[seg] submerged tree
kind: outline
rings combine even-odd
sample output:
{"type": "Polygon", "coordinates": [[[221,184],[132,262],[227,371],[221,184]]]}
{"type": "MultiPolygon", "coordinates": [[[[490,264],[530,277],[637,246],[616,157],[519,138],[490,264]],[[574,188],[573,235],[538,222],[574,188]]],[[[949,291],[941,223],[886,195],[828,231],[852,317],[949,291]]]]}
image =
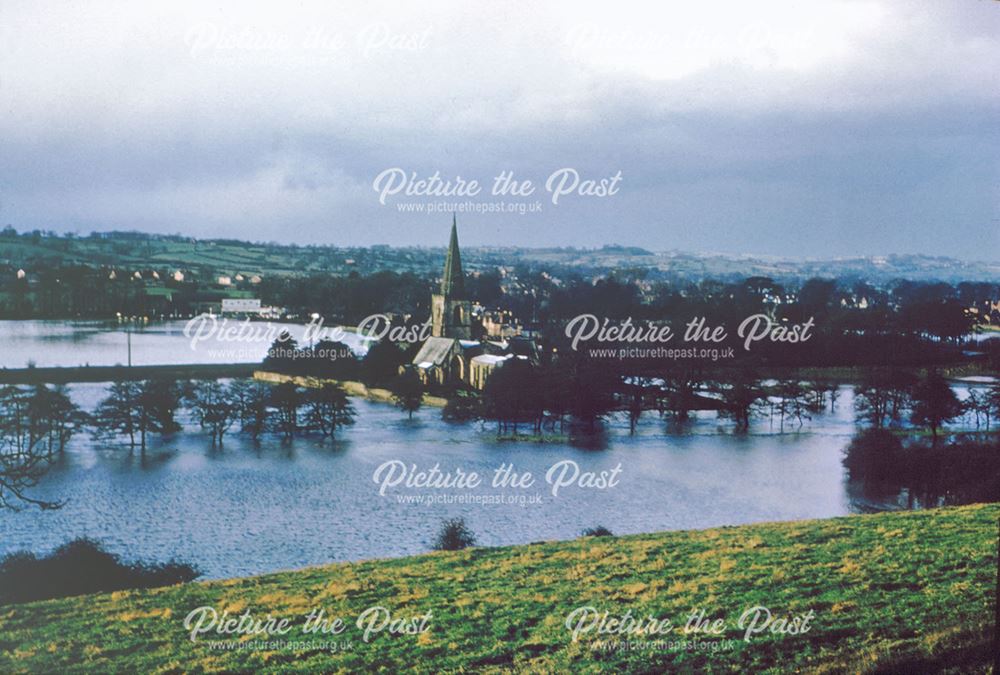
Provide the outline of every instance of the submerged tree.
{"type": "Polygon", "coordinates": [[[175,418],[176,411],[180,406],[180,392],[176,383],[165,380],[145,380],[139,384],[137,400],[140,438],[142,447],[145,448],[147,434],[155,433],[161,435],[167,435],[177,432],[181,428],[175,418]]]}
{"type": "Polygon", "coordinates": [[[39,442],[40,438],[31,434],[27,393],[17,387],[7,386],[0,389],[0,509],[20,510],[26,504],[35,505],[44,509],[58,508],[62,503],[38,499],[30,496],[25,491],[35,486],[51,465],[50,452],[39,442]]]}
{"type": "Polygon", "coordinates": [[[394,380],[392,388],[396,405],[408,414],[410,420],[415,411],[419,410],[422,404],[423,392],[423,385],[418,374],[412,368],[408,368],[394,380]]]}
{"type": "Polygon", "coordinates": [[[442,418],[447,421],[452,422],[463,422],[472,421],[480,418],[483,414],[482,402],[479,396],[470,392],[458,391],[453,397],[449,399],[442,411],[442,418]]]}
{"type": "Polygon", "coordinates": [[[231,388],[223,385],[217,381],[211,380],[200,382],[195,385],[186,397],[186,401],[195,419],[202,428],[210,432],[213,444],[222,445],[225,432],[231,427],[238,417],[239,413],[238,406],[231,388]]]}
{"type": "Polygon", "coordinates": [[[0,387],[0,429],[8,443],[16,450],[25,450],[33,444],[32,428],[29,407],[29,395],[24,389],[13,385],[0,387]]]}
{"type": "Polygon", "coordinates": [[[755,375],[749,372],[737,370],[729,381],[716,383],[716,391],[721,400],[720,414],[735,421],[738,429],[744,431],[748,429],[751,419],[757,411],[765,397],[765,393],[755,375]]]}
{"type": "Polygon", "coordinates": [[[912,395],[913,403],[911,418],[915,425],[928,427],[931,431],[935,440],[942,425],[962,414],[962,405],[946,379],[937,372],[932,371],[914,387],[912,395]]]}
{"type": "Polygon", "coordinates": [[[138,409],[139,387],[137,382],[129,381],[118,381],[111,384],[108,391],[108,395],[99,403],[92,417],[95,438],[109,439],[121,436],[128,437],[129,448],[134,448],[139,427],[138,416],[138,409]]]}
{"type": "Polygon", "coordinates": [[[320,387],[308,389],[305,395],[306,411],[306,422],[312,428],[318,429],[324,437],[334,437],[337,429],[343,426],[353,424],[355,420],[355,410],[342,386],[327,382],[320,387]]]}
{"type": "Polygon", "coordinates": [[[620,386],[620,377],[614,373],[610,372],[606,365],[585,358],[577,357],[567,362],[570,393],[569,401],[569,413],[577,420],[585,425],[588,431],[594,431],[598,423],[616,407],[615,392],[620,386]]]}
{"type": "MultiPolygon", "coordinates": [[[[1000,418],[1000,382],[996,382],[991,385],[984,395],[989,414],[994,418],[1000,418]]],[[[987,428],[989,428],[989,419],[987,419],[987,428]]]]}
{"type": "Polygon", "coordinates": [[[270,394],[268,385],[251,380],[242,379],[233,381],[230,386],[230,393],[237,410],[237,416],[242,432],[250,434],[251,438],[256,441],[266,428],[269,410],[268,406],[270,394]]]}
{"type": "Polygon", "coordinates": [[[53,509],[61,507],[61,502],[37,499],[26,494],[26,490],[35,486],[51,465],[51,461],[48,451],[36,443],[27,447],[19,447],[9,436],[4,435],[0,437],[0,509],[19,510],[25,504],[32,504],[44,509],[53,509]]]}
{"type": "Polygon", "coordinates": [[[629,422],[630,434],[634,434],[646,404],[646,399],[652,390],[652,378],[640,375],[633,375],[624,380],[624,395],[629,422]]]}
{"type": "Polygon", "coordinates": [[[866,422],[875,429],[899,424],[910,403],[910,392],[914,383],[913,377],[907,372],[894,368],[881,368],[872,370],[855,389],[854,407],[859,420],[866,422]]]}
{"type": "Polygon", "coordinates": [[[107,397],[100,402],[92,418],[97,438],[127,437],[131,449],[138,444],[144,452],[147,444],[147,436],[152,433],[167,435],[179,430],[180,426],[175,419],[175,413],[180,404],[180,391],[175,383],[163,380],[147,380],[142,382],[122,381],[112,383],[107,397]]]}
{"type": "Polygon", "coordinates": [[[275,415],[274,419],[276,428],[287,438],[292,436],[299,430],[299,411],[302,405],[302,390],[292,382],[284,382],[271,388],[269,400],[269,404],[274,410],[275,415]]]}
{"type": "Polygon", "coordinates": [[[59,385],[51,388],[41,383],[33,388],[27,398],[27,412],[31,438],[42,443],[46,452],[62,451],[71,437],[88,422],[88,417],[70,398],[64,385],[59,385]]]}
{"type": "Polygon", "coordinates": [[[566,416],[570,414],[572,407],[570,401],[573,388],[573,382],[570,374],[556,363],[550,362],[542,367],[540,378],[542,383],[541,396],[542,406],[548,416],[553,429],[557,422],[561,432],[563,428],[566,416]]]}
{"type": "Polygon", "coordinates": [[[514,358],[508,360],[497,366],[487,381],[483,394],[483,414],[487,419],[496,420],[498,433],[510,426],[516,435],[518,422],[529,422],[536,432],[540,431],[544,408],[543,383],[540,379],[536,368],[526,361],[514,358]]]}
{"type": "Polygon", "coordinates": [[[657,406],[661,414],[669,414],[676,422],[683,422],[689,419],[691,411],[695,409],[697,402],[697,392],[701,382],[700,377],[692,371],[680,370],[668,375],[665,379],[657,398],[657,406]]]}
{"type": "Polygon", "coordinates": [[[799,428],[803,425],[803,419],[810,419],[810,410],[815,409],[816,401],[813,393],[796,380],[786,380],[779,383],[774,389],[775,398],[770,399],[772,413],[777,412],[779,419],[779,431],[783,433],[786,419],[796,421],[799,428]]]}
{"type": "Polygon", "coordinates": [[[992,414],[992,407],[987,392],[978,391],[974,388],[970,388],[967,399],[964,402],[964,409],[973,416],[977,430],[985,423],[985,429],[989,432],[992,414]]]}

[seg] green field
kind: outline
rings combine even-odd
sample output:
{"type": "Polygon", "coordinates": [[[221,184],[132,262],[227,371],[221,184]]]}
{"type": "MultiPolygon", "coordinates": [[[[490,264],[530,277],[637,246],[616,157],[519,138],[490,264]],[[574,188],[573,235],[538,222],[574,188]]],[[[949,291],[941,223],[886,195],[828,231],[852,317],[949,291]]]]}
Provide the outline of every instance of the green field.
{"type": "MultiPolygon", "coordinates": [[[[799,668],[813,672],[989,672],[996,585],[998,504],[987,505],[830,519],[493,548],[313,568],[264,576],[0,607],[0,672],[41,672],[381,671],[684,672],[787,672],[799,668]],[[202,605],[237,616],[249,610],[258,620],[268,613],[292,619],[293,632],[274,640],[330,642],[350,648],[337,654],[318,644],[305,649],[212,650],[209,640],[240,638],[206,633],[193,643],[183,625],[185,615],[202,605]],[[588,604],[600,612],[673,620],[674,633],[650,636],[581,634],[576,642],[564,624],[568,612],[588,604]],[[745,642],[737,623],[744,609],[766,605],[776,619],[813,612],[807,630],[794,635],[763,632],[745,642]],[[367,643],[354,621],[366,607],[387,607],[394,619],[432,614],[422,633],[410,634],[373,633],[367,643]],[[315,607],[345,619],[346,631],[336,636],[302,635],[300,619],[315,607]],[[684,622],[694,608],[704,609],[706,618],[726,620],[722,635],[683,635],[684,622]],[[597,649],[607,639],[645,643],[646,649],[597,649]],[[678,640],[699,641],[700,649],[677,649],[678,640]]],[[[331,539],[343,524],[330,523],[331,539]]]]}

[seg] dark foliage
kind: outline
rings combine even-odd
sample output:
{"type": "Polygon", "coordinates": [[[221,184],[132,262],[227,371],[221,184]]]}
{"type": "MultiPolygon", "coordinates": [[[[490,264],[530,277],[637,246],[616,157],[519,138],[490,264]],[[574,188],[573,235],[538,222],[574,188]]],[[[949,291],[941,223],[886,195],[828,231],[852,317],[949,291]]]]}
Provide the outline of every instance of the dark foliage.
{"type": "Polygon", "coordinates": [[[414,412],[421,408],[423,397],[423,384],[415,370],[408,368],[393,381],[391,388],[396,405],[412,418],[414,412]]]}
{"type": "Polygon", "coordinates": [[[0,604],[10,604],[93,593],[139,588],[151,588],[190,581],[201,575],[196,568],[188,564],[172,561],[165,563],[122,562],[119,557],[104,550],[98,542],[83,537],[64,544],[48,555],[40,558],[29,552],[19,552],[7,555],[0,562],[0,604]]]}
{"type": "Polygon", "coordinates": [[[475,536],[467,526],[463,518],[455,518],[444,521],[433,547],[436,550],[452,551],[464,549],[475,545],[475,536]]]}
{"type": "Polygon", "coordinates": [[[407,354],[401,346],[386,339],[382,339],[370,347],[362,362],[361,372],[362,380],[369,386],[385,385],[392,382],[399,372],[400,368],[407,364],[407,354]]]}
{"type": "Polygon", "coordinates": [[[847,448],[843,461],[852,479],[862,481],[867,491],[894,494],[906,488],[912,500],[926,506],[931,506],[940,503],[952,505],[1000,501],[1000,440],[994,439],[987,441],[964,437],[959,437],[946,444],[920,440],[904,445],[897,436],[885,430],[869,429],[860,433],[847,448]]]}
{"type": "Polygon", "coordinates": [[[447,421],[454,422],[463,422],[472,421],[478,419],[482,416],[482,405],[479,397],[471,393],[460,391],[456,395],[449,399],[442,412],[442,418],[447,421]]]}
{"type": "Polygon", "coordinates": [[[887,481],[899,475],[899,467],[904,462],[902,442],[896,434],[882,428],[873,428],[860,431],[846,448],[843,463],[852,478],[875,481],[887,481]]]}

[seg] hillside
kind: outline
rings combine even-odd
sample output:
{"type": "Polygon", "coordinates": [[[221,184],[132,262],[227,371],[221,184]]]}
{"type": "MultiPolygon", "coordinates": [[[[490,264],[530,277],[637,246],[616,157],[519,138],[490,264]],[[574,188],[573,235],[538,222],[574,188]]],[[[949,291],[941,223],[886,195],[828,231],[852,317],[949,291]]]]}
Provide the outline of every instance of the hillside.
{"type": "MultiPolygon", "coordinates": [[[[564,672],[789,671],[799,666],[819,671],[986,672],[993,624],[999,504],[933,510],[608,538],[485,549],[321,567],[257,577],[53,601],[0,608],[0,672],[57,672],[356,671],[362,670],[483,671],[527,670],[564,672]],[[647,637],[583,634],[576,643],[564,624],[567,613],[586,604],[617,617],[630,610],[635,617],[671,618],[680,630],[693,608],[704,608],[706,618],[725,617],[728,626],[721,636],[701,636],[699,649],[596,650],[597,639],[676,640],[685,636],[647,637]],[[259,619],[270,613],[295,619],[287,640],[333,640],[351,645],[344,653],[331,653],[314,645],[312,650],[212,650],[213,633],[191,642],[182,621],[195,608],[208,605],[235,616],[249,610],[259,619]],[[395,617],[433,614],[424,633],[392,636],[382,632],[366,642],[353,622],[367,607],[386,606],[395,617]],[[815,612],[807,630],[795,635],[757,634],[747,643],[735,623],[746,608],[768,606],[776,618],[815,612]],[[339,637],[301,636],[299,619],[316,606],[348,621],[347,630],[339,637]]],[[[341,525],[330,523],[331,538],[341,525]]]]}
{"type": "MultiPolygon", "coordinates": [[[[70,235],[42,232],[18,233],[11,227],[0,232],[0,264],[29,270],[66,265],[102,265],[141,269],[197,269],[229,274],[296,275],[309,272],[337,274],[368,273],[385,270],[423,274],[438,274],[443,257],[447,231],[442,229],[439,247],[339,247],[335,245],[301,245],[221,239],[199,239],[177,235],[116,232],[70,235]]],[[[949,257],[917,255],[896,255],[822,259],[792,259],[762,256],[683,252],[651,252],[642,248],[611,245],[593,249],[466,246],[462,250],[463,262],[472,270],[527,264],[551,270],[587,274],[604,274],[617,269],[644,269],[651,275],[691,280],[763,276],[779,279],[803,279],[815,276],[865,279],[871,282],[883,282],[895,279],[957,281],[995,281],[1000,275],[1000,261],[960,261],[949,257]]]]}

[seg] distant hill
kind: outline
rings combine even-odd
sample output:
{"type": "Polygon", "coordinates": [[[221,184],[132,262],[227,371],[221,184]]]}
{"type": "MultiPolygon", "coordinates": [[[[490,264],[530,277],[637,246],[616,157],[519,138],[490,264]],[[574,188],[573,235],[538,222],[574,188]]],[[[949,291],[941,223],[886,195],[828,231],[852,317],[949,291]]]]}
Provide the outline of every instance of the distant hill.
{"type": "MultiPolygon", "coordinates": [[[[0,264],[27,269],[76,264],[124,267],[200,269],[229,273],[293,275],[312,272],[327,272],[332,274],[367,273],[383,270],[437,273],[444,256],[444,237],[440,248],[375,246],[367,247],[306,246],[268,242],[252,242],[227,239],[198,239],[176,235],[160,235],[130,232],[107,232],[81,236],[39,232],[19,233],[9,227],[0,233],[0,264]]],[[[953,258],[913,254],[822,259],[794,259],[714,253],[654,252],[635,246],[607,245],[596,250],[568,247],[537,249],[514,247],[462,247],[463,260],[470,270],[530,264],[537,267],[570,268],[583,274],[601,274],[618,269],[644,269],[651,275],[687,279],[769,276],[776,279],[822,277],[855,277],[873,281],[897,279],[955,281],[1000,281],[1000,261],[962,261],[953,258]]]]}

